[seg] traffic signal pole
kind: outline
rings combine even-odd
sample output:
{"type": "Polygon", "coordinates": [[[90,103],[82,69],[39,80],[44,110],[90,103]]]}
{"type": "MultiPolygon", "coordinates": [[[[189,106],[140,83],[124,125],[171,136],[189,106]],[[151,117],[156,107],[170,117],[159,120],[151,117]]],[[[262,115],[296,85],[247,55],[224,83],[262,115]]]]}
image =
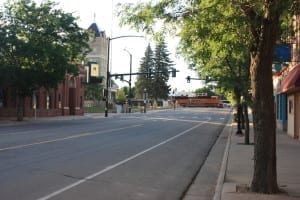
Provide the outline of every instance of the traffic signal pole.
{"type": "Polygon", "coordinates": [[[125,35],[123,36],[119,36],[111,38],[109,37],[107,38],[108,42],[107,55],[107,68],[106,81],[105,98],[105,117],[108,117],[108,102],[109,92],[110,76],[111,78],[110,74],[109,69],[110,71],[110,50],[111,40],[113,40],[123,38],[139,37],[143,37],[144,36],[129,35],[125,35]]]}

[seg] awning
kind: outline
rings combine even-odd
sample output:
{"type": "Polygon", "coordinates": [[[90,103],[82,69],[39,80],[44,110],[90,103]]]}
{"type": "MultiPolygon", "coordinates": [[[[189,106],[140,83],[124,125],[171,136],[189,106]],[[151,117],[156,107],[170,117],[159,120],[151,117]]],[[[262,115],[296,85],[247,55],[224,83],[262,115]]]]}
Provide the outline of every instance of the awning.
{"type": "Polygon", "coordinates": [[[277,89],[277,93],[284,93],[291,92],[295,90],[300,89],[300,65],[298,65],[292,69],[286,76],[282,81],[280,86],[277,89]]]}

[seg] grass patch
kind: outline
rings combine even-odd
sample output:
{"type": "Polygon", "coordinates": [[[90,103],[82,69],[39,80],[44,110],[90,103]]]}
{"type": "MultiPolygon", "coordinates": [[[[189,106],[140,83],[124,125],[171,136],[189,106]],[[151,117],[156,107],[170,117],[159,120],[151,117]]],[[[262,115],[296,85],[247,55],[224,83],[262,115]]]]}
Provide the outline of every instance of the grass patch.
{"type": "Polygon", "coordinates": [[[103,106],[99,106],[101,105],[98,106],[84,107],[84,112],[87,113],[100,113],[105,112],[105,107],[103,106]]]}

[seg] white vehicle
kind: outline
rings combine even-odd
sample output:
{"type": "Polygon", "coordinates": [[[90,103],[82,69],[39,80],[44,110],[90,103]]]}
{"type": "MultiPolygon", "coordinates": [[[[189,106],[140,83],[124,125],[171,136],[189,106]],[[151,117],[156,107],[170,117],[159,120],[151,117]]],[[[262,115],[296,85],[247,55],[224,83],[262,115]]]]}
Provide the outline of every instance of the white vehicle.
{"type": "Polygon", "coordinates": [[[229,100],[221,100],[222,103],[224,108],[231,108],[231,104],[229,100]]]}

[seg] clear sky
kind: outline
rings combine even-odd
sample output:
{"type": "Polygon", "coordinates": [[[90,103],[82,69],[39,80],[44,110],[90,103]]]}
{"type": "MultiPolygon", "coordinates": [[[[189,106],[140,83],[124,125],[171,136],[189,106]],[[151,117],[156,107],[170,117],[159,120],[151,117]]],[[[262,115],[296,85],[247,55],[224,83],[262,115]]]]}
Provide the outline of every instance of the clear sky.
{"type": "MultiPolygon", "coordinates": [[[[80,17],[78,23],[82,28],[88,28],[91,23],[96,22],[100,29],[104,30],[110,38],[123,35],[139,35],[146,36],[142,33],[139,33],[126,27],[119,27],[117,18],[115,15],[115,6],[117,3],[138,2],[135,0],[54,0],[59,3],[59,7],[68,12],[72,12],[74,16],[80,17]]],[[[125,38],[112,40],[111,69],[111,73],[129,73],[130,65],[129,54],[123,49],[127,49],[132,55],[133,62],[132,63],[132,72],[137,72],[140,64],[141,59],[144,55],[145,50],[149,42],[152,43],[149,37],[144,38],[125,38]]],[[[196,73],[187,69],[187,65],[182,58],[175,56],[176,48],[176,39],[170,37],[167,41],[168,48],[171,54],[171,58],[176,64],[174,67],[179,71],[176,78],[170,77],[169,85],[170,83],[172,90],[176,88],[178,92],[183,90],[188,91],[192,91],[200,87],[201,87],[201,81],[191,81],[191,83],[187,83],[185,78],[188,76],[197,77],[196,73]]],[[[120,87],[128,85],[126,82],[122,82],[116,81],[120,87]]],[[[134,86],[135,76],[134,75],[132,84],[134,86]]],[[[4,2],[6,0],[0,0],[0,2],[4,2]]],[[[35,0],[39,2],[43,0],[35,0]]]]}

